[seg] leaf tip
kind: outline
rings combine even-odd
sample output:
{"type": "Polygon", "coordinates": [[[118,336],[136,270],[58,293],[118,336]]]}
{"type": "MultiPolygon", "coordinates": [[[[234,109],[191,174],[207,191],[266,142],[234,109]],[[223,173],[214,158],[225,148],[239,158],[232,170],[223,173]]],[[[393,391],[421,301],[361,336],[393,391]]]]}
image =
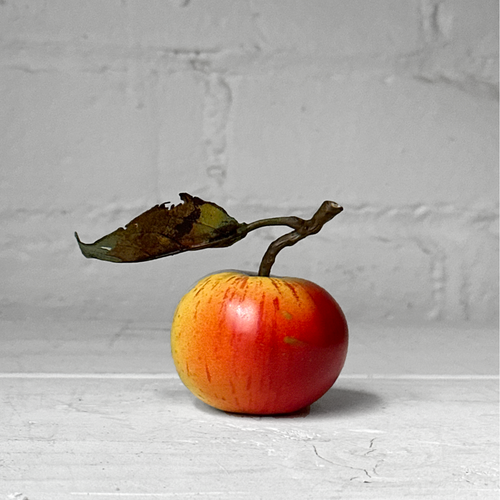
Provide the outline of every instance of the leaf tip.
{"type": "Polygon", "coordinates": [[[108,261],[113,262],[122,262],[122,259],[121,259],[109,254],[109,251],[112,250],[112,246],[105,246],[105,237],[91,244],[84,243],[81,241],[77,232],[75,232],[74,235],[77,241],[79,247],[84,257],[91,259],[93,258],[95,259],[108,261]]]}
{"type": "Polygon", "coordinates": [[[75,230],[74,235],[77,241],[79,247],[82,253],[86,258],[90,258],[90,256],[87,250],[86,249],[86,244],[85,244],[81,241],[77,232],[75,230]]]}

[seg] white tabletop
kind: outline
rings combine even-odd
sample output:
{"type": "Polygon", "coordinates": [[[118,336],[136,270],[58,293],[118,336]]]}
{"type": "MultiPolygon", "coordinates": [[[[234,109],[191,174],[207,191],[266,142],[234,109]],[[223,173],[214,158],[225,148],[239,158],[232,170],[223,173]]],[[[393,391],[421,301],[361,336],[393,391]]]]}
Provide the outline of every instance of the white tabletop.
{"type": "Polygon", "coordinates": [[[240,416],[217,411],[196,400],[177,378],[169,353],[168,325],[70,321],[20,321],[0,321],[1,352],[0,357],[0,500],[143,499],[389,499],[393,498],[460,499],[497,499],[499,494],[498,473],[498,333],[495,329],[436,325],[412,326],[350,325],[350,347],[346,366],[335,386],[306,411],[291,416],[273,417],[240,416]]]}

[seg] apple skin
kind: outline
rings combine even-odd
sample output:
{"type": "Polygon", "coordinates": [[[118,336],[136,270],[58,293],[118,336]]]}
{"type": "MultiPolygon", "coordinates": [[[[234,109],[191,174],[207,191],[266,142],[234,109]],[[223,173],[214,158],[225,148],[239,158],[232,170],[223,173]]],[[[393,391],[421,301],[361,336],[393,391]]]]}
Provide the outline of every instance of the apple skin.
{"type": "Polygon", "coordinates": [[[338,378],[346,359],[348,343],[348,329],[345,317],[338,304],[328,292],[313,282],[298,278],[284,278],[252,276],[236,271],[212,274],[201,280],[181,300],[174,315],[171,333],[171,345],[173,360],[181,380],[192,393],[210,406],[229,412],[264,415],[291,413],[307,407],[326,393],[338,378]]]}

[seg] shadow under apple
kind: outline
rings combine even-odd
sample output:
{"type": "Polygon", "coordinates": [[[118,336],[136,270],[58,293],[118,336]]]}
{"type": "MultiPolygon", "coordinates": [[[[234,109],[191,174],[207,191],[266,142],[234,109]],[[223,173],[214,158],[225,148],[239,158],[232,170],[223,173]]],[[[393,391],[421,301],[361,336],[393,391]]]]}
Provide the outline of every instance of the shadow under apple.
{"type": "Polygon", "coordinates": [[[265,415],[258,415],[239,413],[224,412],[214,408],[193,397],[193,403],[197,408],[205,413],[216,414],[221,413],[242,418],[272,418],[279,419],[302,418],[331,418],[362,413],[368,413],[379,407],[383,404],[382,398],[374,393],[363,390],[357,390],[341,388],[337,388],[334,386],[321,398],[311,405],[292,413],[285,414],[265,415]]]}
{"type": "Polygon", "coordinates": [[[315,418],[344,416],[371,412],[382,405],[383,401],[381,397],[375,393],[364,390],[358,390],[342,388],[337,388],[334,386],[321,398],[310,406],[310,416],[315,418]]]}

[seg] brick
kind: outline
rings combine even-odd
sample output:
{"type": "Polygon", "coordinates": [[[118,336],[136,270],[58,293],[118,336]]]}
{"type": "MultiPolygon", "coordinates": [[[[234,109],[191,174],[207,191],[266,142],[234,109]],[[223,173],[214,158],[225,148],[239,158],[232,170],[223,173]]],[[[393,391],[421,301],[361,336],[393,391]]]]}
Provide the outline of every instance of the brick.
{"type": "Polygon", "coordinates": [[[201,123],[203,92],[201,86],[189,75],[182,74],[159,77],[146,72],[135,80],[124,73],[87,73],[79,71],[31,71],[12,69],[3,71],[0,75],[4,98],[0,103],[1,113],[5,118],[0,125],[0,149],[7,168],[2,174],[0,205],[3,209],[26,205],[33,209],[72,209],[82,204],[92,207],[115,203],[132,204],[138,201],[161,202],[164,195],[170,197],[201,183],[190,183],[201,176],[195,172],[202,166],[201,123]],[[21,199],[14,193],[23,193],[21,199]]]}
{"type": "Polygon", "coordinates": [[[447,0],[440,5],[437,13],[438,17],[438,28],[440,28],[441,36],[450,43],[460,48],[463,52],[481,49],[486,53],[498,54],[498,14],[499,6],[497,0],[479,0],[472,3],[466,0],[447,0]]]}
{"type": "Polygon", "coordinates": [[[72,42],[83,41],[107,43],[127,43],[128,39],[127,32],[127,12],[123,7],[123,3],[118,0],[111,0],[104,2],[93,0],[80,1],[76,0],[49,0],[45,2],[38,2],[34,0],[11,0],[0,5],[0,29],[4,41],[19,40],[35,42],[72,42]]]}
{"type": "Polygon", "coordinates": [[[271,77],[263,76],[242,78],[234,92],[234,107],[229,155],[228,190],[246,199],[277,203],[332,198],[340,203],[396,206],[418,204],[495,205],[497,193],[497,110],[491,101],[477,98],[450,86],[395,77],[386,81],[355,75],[349,78],[334,79],[271,77]]]}
{"type": "Polygon", "coordinates": [[[447,238],[445,233],[439,237],[447,247],[446,304],[446,319],[488,324],[497,322],[499,313],[498,288],[499,263],[498,258],[498,234],[471,226],[461,231],[460,237],[447,238]]]}
{"type": "Polygon", "coordinates": [[[243,1],[221,0],[210,1],[210,5],[203,2],[166,2],[162,0],[154,0],[146,2],[139,0],[131,0],[129,10],[131,35],[136,43],[142,46],[155,47],[164,47],[175,50],[216,51],[227,49],[253,48],[256,41],[256,36],[251,13],[248,3],[243,1]]]}
{"type": "Polygon", "coordinates": [[[254,46],[255,37],[252,16],[246,2],[240,1],[217,0],[210,3],[209,8],[204,2],[190,2],[153,0],[145,2],[134,0],[123,2],[116,0],[102,2],[98,0],[50,0],[42,4],[33,0],[13,0],[0,7],[3,11],[0,21],[0,29],[5,40],[22,40],[34,42],[48,42],[117,44],[127,47],[153,47],[162,49],[186,51],[215,51],[228,47],[254,46]]]}
{"type": "Polygon", "coordinates": [[[271,2],[265,1],[253,2],[257,25],[260,29],[264,48],[270,50],[287,50],[318,57],[338,57],[362,54],[390,54],[410,52],[421,48],[419,29],[419,3],[413,0],[403,2],[396,0],[387,0],[372,2],[357,0],[346,2],[323,0],[315,0],[306,2],[276,1],[271,2]]]}
{"type": "Polygon", "coordinates": [[[429,271],[432,265],[432,257],[428,255],[413,241],[405,239],[386,241],[380,238],[360,237],[353,238],[346,234],[341,233],[329,246],[329,252],[322,251],[323,257],[318,263],[318,267],[316,280],[332,293],[343,306],[346,315],[352,322],[368,320],[372,318],[383,321],[405,318],[405,322],[433,320],[436,305],[434,300],[432,276],[429,271]]]}
{"type": "Polygon", "coordinates": [[[451,80],[470,90],[479,92],[498,100],[498,2],[494,0],[481,0],[472,3],[466,0],[453,0],[444,2],[426,1],[427,8],[423,10],[424,35],[428,44],[428,49],[421,54],[417,71],[430,80],[451,80]]]}
{"type": "Polygon", "coordinates": [[[1,6],[0,27],[4,40],[21,40],[35,42],[80,42],[161,48],[183,51],[253,50],[257,47],[265,51],[291,51],[316,57],[320,54],[332,57],[359,54],[409,53],[420,47],[418,2],[414,0],[407,2],[392,0],[369,2],[358,0],[347,2],[332,2],[325,0],[316,0],[309,2],[249,2],[224,0],[211,1],[209,6],[203,2],[150,0],[146,2],[134,0],[128,2],[89,0],[52,0],[42,3],[31,0],[14,0],[1,6]]]}

